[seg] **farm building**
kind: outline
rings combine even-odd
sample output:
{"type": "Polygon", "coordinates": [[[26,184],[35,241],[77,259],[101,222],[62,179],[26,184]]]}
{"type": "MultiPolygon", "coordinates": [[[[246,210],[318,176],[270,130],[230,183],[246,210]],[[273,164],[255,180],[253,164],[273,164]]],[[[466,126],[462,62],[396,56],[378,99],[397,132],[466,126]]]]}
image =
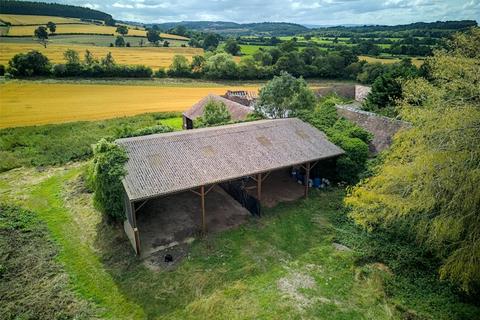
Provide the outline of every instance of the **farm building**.
{"type": "Polygon", "coordinates": [[[257,92],[240,90],[236,91],[229,90],[221,97],[223,97],[229,100],[234,101],[246,106],[253,108],[254,104],[258,97],[258,96],[257,92]]]}
{"type": "Polygon", "coordinates": [[[237,121],[245,120],[252,111],[252,109],[246,106],[239,103],[214,94],[210,94],[205,97],[192,106],[191,108],[183,113],[183,129],[193,129],[193,121],[197,118],[203,115],[204,109],[207,104],[211,101],[217,101],[225,104],[227,108],[231,115],[232,120],[237,121]]]}
{"type": "Polygon", "coordinates": [[[283,119],[266,120],[122,139],[115,141],[126,149],[129,159],[126,165],[127,174],[124,179],[126,217],[125,230],[137,254],[146,255],[184,240],[199,232],[223,230],[246,221],[251,213],[258,213],[258,205],[273,205],[279,201],[294,200],[308,195],[309,184],[300,185],[290,177],[291,167],[296,166],[301,168],[305,181],[309,181],[310,170],[318,161],[336,157],[344,153],[340,148],[328,141],[324,133],[296,118],[283,119]]]}

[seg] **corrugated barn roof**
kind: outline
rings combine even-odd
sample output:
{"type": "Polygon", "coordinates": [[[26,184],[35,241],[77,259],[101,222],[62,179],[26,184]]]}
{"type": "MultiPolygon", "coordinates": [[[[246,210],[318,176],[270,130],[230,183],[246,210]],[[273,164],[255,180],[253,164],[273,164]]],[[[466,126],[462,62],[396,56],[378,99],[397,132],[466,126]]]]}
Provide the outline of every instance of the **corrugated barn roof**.
{"type": "Polygon", "coordinates": [[[310,125],[295,118],[266,120],[213,127],[121,139],[115,141],[126,149],[129,159],[126,165],[127,174],[123,182],[130,200],[140,200],[168,194],[229,180],[316,160],[333,157],[343,154],[343,150],[327,140],[325,134],[310,125]]]}
{"type": "Polygon", "coordinates": [[[224,103],[229,111],[231,116],[232,120],[244,120],[247,118],[248,114],[252,112],[250,108],[246,106],[236,102],[214,94],[209,94],[191,107],[191,108],[183,113],[186,117],[193,120],[203,115],[204,109],[208,102],[212,100],[224,103]]]}

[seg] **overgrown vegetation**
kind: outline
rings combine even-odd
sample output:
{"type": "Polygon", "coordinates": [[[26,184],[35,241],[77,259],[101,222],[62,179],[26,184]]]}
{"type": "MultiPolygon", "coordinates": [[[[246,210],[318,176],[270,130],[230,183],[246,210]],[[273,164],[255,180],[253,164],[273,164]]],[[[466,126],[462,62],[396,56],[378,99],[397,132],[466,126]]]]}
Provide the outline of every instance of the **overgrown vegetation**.
{"type": "Polygon", "coordinates": [[[439,270],[441,277],[459,285],[464,291],[478,294],[480,279],[480,174],[480,149],[478,145],[480,137],[480,53],[478,45],[480,38],[480,29],[476,28],[465,34],[457,34],[445,50],[438,51],[427,63],[430,82],[422,78],[406,81],[404,88],[404,97],[398,109],[401,116],[413,124],[412,128],[398,134],[389,153],[385,155],[383,162],[376,168],[374,176],[352,189],[346,203],[352,207],[351,215],[357,223],[370,230],[374,230],[405,224],[416,234],[416,240],[434,253],[441,262],[439,270]]]}
{"type": "Polygon", "coordinates": [[[82,300],[71,290],[69,279],[62,266],[55,260],[58,253],[57,245],[51,240],[47,229],[34,213],[16,206],[0,203],[0,262],[0,313],[5,320],[15,319],[36,320],[63,319],[92,319],[94,306],[82,300]]]}
{"type": "Polygon", "coordinates": [[[144,133],[142,130],[160,132],[164,130],[164,126],[172,126],[176,129],[181,129],[181,120],[178,113],[153,113],[130,117],[120,118],[98,121],[87,121],[61,124],[0,129],[0,172],[23,166],[37,166],[60,165],[72,161],[84,160],[92,157],[92,150],[91,146],[102,138],[124,137],[144,133]]]}
{"type": "Polygon", "coordinates": [[[126,175],[125,164],[128,159],[126,151],[120,146],[114,142],[110,142],[105,139],[101,139],[98,143],[93,146],[93,158],[89,167],[87,177],[89,187],[94,191],[94,203],[97,208],[112,219],[122,221],[125,216],[123,204],[124,202],[124,189],[121,180],[126,175]]]}
{"type": "Polygon", "coordinates": [[[203,115],[194,120],[194,126],[198,128],[201,127],[206,127],[226,124],[231,121],[231,115],[225,104],[222,102],[211,99],[207,103],[204,108],[203,115]]]}

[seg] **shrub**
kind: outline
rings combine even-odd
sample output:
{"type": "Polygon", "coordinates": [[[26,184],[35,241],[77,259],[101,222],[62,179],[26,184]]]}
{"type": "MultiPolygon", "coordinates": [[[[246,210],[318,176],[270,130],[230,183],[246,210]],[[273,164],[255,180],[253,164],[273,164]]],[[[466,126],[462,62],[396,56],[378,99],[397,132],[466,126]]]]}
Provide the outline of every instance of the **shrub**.
{"type": "Polygon", "coordinates": [[[5,66],[4,65],[0,65],[0,76],[4,76],[5,72],[5,66]]]}
{"type": "Polygon", "coordinates": [[[160,125],[154,125],[156,126],[152,126],[138,129],[132,129],[132,128],[128,126],[124,126],[119,128],[116,128],[115,137],[118,138],[123,138],[141,136],[160,133],[172,132],[174,129],[168,126],[160,125]]]}
{"type": "Polygon", "coordinates": [[[126,173],[124,166],[128,159],[126,151],[118,145],[105,139],[101,139],[93,148],[93,157],[88,177],[89,185],[94,192],[94,204],[99,210],[114,220],[122,221],[124,217],[123,204],[124,189],[121,181],[126,173]]]}
{"type": "Polygon", "coordinates": [[[172,77],[187,77],[191,75],[191,69],[190,64],[187,59],[187,58],[181,55],[175,55],[171,64],[167,72],[168,75],[172,77]]]}
{"type": "Polygon", "coordinates": [[[222,102],[211,99],[205,106],[204,111],[201,117],[198,117],[195,121],[195,127],[205,127],[219,125],[227,123],[231,120],[231,115],[225,104],[222,102]]]}
{"type": "Polygon", "coordinates": [[[165,68],[161,67],[155,72],[154,76],[158,78],[164,78],[168,75],[167,74],[165,70],[165,68]]]}
{"type": "Polygon", "coordinates": [[[33,50],[27,53],[20,53],[15,55],[9,62],[9,66],[7,71],[14,76],[18,76],[22,77],[27,76],[45,76],[51,74],[51,65],[48,58],[41,53],[35,50],[33,50]]]}

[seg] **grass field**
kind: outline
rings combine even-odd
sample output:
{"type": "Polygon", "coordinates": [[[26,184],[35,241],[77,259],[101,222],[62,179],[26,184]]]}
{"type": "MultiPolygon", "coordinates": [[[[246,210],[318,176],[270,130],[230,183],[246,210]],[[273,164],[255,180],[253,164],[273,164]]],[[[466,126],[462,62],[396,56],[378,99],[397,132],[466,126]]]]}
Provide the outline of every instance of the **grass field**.
{"type": "MultiPolygon", "coordinates": [[[[366,56],[359,56],[360,61],[361,60],[364,60],[370,63],[382,63],[389,64],[398,62],[401,60],[398,58],[378,58],[366,56]]],[[[420,58],[412,58],[412,63],[418,67],[420,67],[423,63],[424,60],[420,58]]]]}
{"type": "Polygon", "coordinates": [[[71,18],[52,16],[30,15],[5,14],[4,14],[0,14],[0,19],[2,22],[6,22],[12,25],[28,25],[32,24],[39,25],[48,23],[49,21],[53,22],[57,24],[72,23],[86,23],[77,18],[71,18]]]}
{"type": "Polygon", "coordinates": [[[170,65],[174,55],[180,54],[190,59],[195,55],[202,55],[204,49],[183,47],[168,48],[158,47],[133,47],[129,48],[109,47],[102,47],[86,45],[62,44],[52,44],[45,48],[39,44],[31,43],[8,43],[0,42],[0,64],[7,65],[9,60],[17,53],[24,53],[33,50],[37,50],[43,53],[54,63],[64,63],[63,53],[68,49],[77,50],[82,58],[86,49],[90,50],[95,57],[99,58],[104,56],[109,52],[111,52],[116,62],[122,64],[143,64],[156,69],[160,67],[167,67],[170,65]]]}
{"type": "Polygon", "coordinates": [[[258,86],[243,87],[239,86],[208,86],[204,87],[186,86],[180,86],[176,87],[108,84],[101,85],[97,84],[74,84],[18,82],[14,81],[0,84],[0,128],[87,120],[104,119],[150,112],[177,111],[184,111],[209,93],[222,94],[229,89],[236,89],[257,90],[258,86]]]}
{"type": "MultiPolygon", "coordinates": [[[[59,253],[55,258],[63,265],[78,299],[91,302],[98,317],[104,319],[344,319],[478,319],[478,307],[462,303],[446,286],[431,278],[416,275],[409,278],[374,260],[361,260],[373,238],[350,224],[346,218],[342,202],[344,191],[336,188],[321,192],[312,190],[310,200],[302,200],[265,210],[262,218],[250,220],[246,225],[195,241],[190,247],[188,257],[170,270],[152,270],[134,255],[121,227],[105,223],[93,206],[91,193],[86,192],[81,177],[84,166],[80,163],[66,167],[50,168],[40,171],[32,168],[15,170],[0,174],[0,200],[18,204],[34,212],[40,221],[45,224],[51,237],[59,247],[59,253]],[[353,251],[338,251],[332,244],[336,241],[344,241],[353,251]]],[[[402,254],[406,248],[400,245],[396,248],[402,254]]],[[[40,286],[35,294],[42,294],[44,288],[40,286]]]]}

